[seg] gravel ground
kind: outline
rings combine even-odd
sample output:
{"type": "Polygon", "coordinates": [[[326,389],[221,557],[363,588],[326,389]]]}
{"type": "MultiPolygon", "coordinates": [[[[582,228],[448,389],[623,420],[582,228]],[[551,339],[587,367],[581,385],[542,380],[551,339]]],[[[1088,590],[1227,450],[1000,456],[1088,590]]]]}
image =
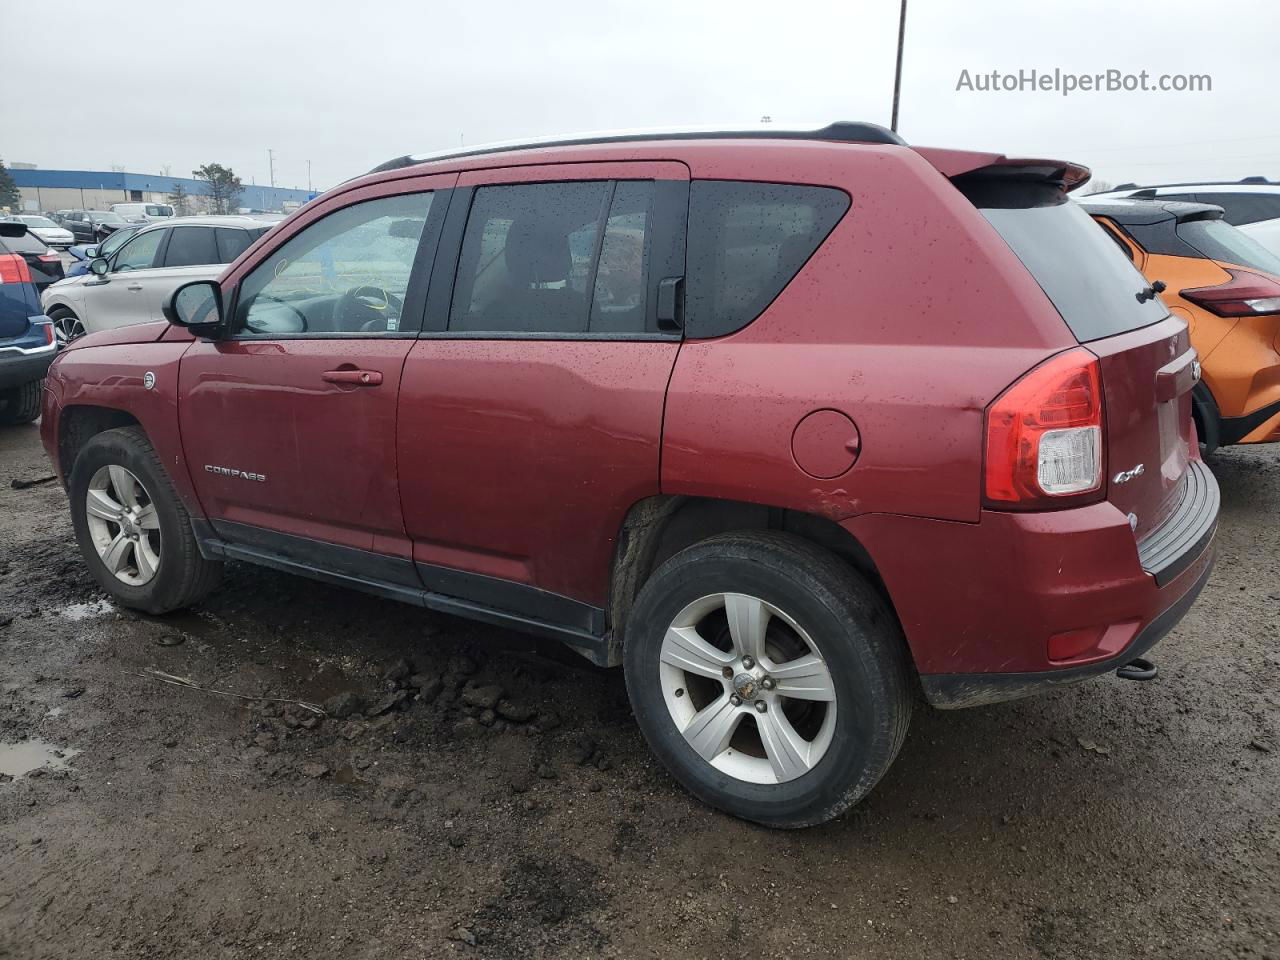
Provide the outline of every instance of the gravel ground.
{"type": "Polygon", "coordinates": [[[630,716],[620,673],[595,670],[516,635],[248,566],[231,565],[221,590],[190,614],[143,618],[106,603],[77,558],[64,493],[55,483],[14,491],[9,482],[48,474],[35,428],[0,428],[0,771],[46,762],[22,776],[0,775],[0,958],[482,957],[860,957],[1280,957],[1280,649],[1280,449],[1229,449],[1213,463],[1224,493],[1218,568],[1197,606],[1155,652],[1162,676],[1145,685],[1104,678],[1028,701],[948,714],[920,708],[899,760],[870,798],[843,820],[805,832],[769,832],[714,813],[686,796],[651,760],[630,716]],[[152,669],[222,691],[359,707],[360,718],[319,718],[299,704],[241,699],[156,680],[152,669]]]}

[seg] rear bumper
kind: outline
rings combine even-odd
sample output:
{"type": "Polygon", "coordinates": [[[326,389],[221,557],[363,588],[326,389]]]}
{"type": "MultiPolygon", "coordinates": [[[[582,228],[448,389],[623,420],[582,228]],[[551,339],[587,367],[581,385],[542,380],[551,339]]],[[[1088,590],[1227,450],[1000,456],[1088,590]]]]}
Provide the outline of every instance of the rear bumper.
{"type": "Polygon", "coordinates": [[[1207,467],[1197,459],[1189,469],[1180,502],[1171,515],[1140,544],[1136,543],[1126,515],[1108,502],[1068,510],[1024,514],[984,511],[977,525],[883,516],[860,517],[844,524],[872,554],[902,624],[926,696],[936,707],[957,708],[1008,700],[1111,671],[1147,651],[1181,619],[1210,575],[1219,502],[1217,484],[1207,467]],[[1085,650],[1064,660],[1050,659],[1050,638],[1078,632],[1094,638],[1085,650]]]}
{"type": "Polygon", "coordinates": [[[44,378],[50,365],[57,354],[56,344],[46,343],[46,324],[51,323],[46,316],[29,317],[27,333],[15,338],[0,340],[0,389],[7,389],[44,378]]]}

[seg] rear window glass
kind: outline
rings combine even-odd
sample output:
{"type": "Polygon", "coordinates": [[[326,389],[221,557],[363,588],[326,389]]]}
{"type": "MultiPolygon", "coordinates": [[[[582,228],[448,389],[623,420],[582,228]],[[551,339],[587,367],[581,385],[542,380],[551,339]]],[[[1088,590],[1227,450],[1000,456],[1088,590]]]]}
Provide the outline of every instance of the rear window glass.
{"type": "Polygon", "coordinates": [[[1076,203],[1069,201],[1059,190],[1025,185],[966,191],[1039,284],[1080,343],[1101,339],[1156,323],[1168,316],[1168,310],[1158,296],[1140,300],[1137,295],[1149,290],[1149,283],[1117,246],[1115,240],[1076,203]]]}
{"type": "Polygon", "coordinates": [[[691,183],[687,260],[686,326],[691,336],[701,337],[725,335],[750,323],[774,300],[816,250],[851,204],[848,194],[833,188],[757,182],[699,180],[691,183]]]}
{"type": "Polygon", "coordinates": [[[1262,270],[1280,276],[1280,257],[1270,251],[1244,232],[1221,220],[1196,220],[1180,223],[1177,227],[1178,236],[1206,257],[1214,260],[1262,270]]]}
{"type": "Polygon", "coordinates": [[[47,245],[35,235],[28,232],[18,237],[3,236],[0,240],[11,253],[29,253],[42,254],[48,251],[47,245]]]}

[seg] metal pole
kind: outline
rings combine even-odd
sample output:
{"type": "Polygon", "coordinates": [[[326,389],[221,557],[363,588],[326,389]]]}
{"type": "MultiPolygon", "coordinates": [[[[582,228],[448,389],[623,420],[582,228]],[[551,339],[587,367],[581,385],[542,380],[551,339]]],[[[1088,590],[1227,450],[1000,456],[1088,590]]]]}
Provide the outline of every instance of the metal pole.
{"type": "Polygon", "coordinates": [[[891,128],[895,133],[898,129],[899,106],[902,69],[907,0],[901,0],[900,17],[897,46],[895,79],[894,86],[891,122],[891,128]]]}
{"type": "Polygon", "coordinates": [[[275,186],[274,171],[274,162],[272,149],[268,148],[269,166],[269,171],[270,184],[273,190],[275,186]]]}
{"type": "Polygon", "coordinates": [[[312,183],[312,176],[311,169],[312,163],[310,159],[305,162],[307,163],[308,183],[308,191],[309,193],[313,192],[312,183]]]}

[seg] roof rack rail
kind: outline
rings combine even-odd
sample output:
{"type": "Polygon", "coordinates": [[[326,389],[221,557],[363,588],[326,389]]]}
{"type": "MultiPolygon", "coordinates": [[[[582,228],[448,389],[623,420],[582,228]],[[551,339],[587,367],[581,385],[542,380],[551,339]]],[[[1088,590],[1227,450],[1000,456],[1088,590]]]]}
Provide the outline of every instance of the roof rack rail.
{"type": "Polygon", "coordinates": [[[713,139],[778,139],[903,145],[907,143],[897,133],[873,122],[837,121],[817,129],[798,129],[763,125],[745,130],[700,127],[642,130],[623,130],[508,141],[478,145],[473,147],[397,157],[374,168],[369,173],[383,172],[432,161],[476,156],[531,148],[604,144],[664,140],[713,139]]]}
{"type": "Polygon", "coordinates": [[[1203,180],[1186,182],[1149,184],[1142,185],[1132,182],[1121,184],[1111,188],[1107,192],[1111,192],[1123,190],[1153,190],[1159,188],[1193,187],[1200,186],[1229,186],[1237,184],[1246,185],[1280,185],[1280,180],[1271,180],[1264,176],[1254,175],[1235,180],[1203,180]]]}

